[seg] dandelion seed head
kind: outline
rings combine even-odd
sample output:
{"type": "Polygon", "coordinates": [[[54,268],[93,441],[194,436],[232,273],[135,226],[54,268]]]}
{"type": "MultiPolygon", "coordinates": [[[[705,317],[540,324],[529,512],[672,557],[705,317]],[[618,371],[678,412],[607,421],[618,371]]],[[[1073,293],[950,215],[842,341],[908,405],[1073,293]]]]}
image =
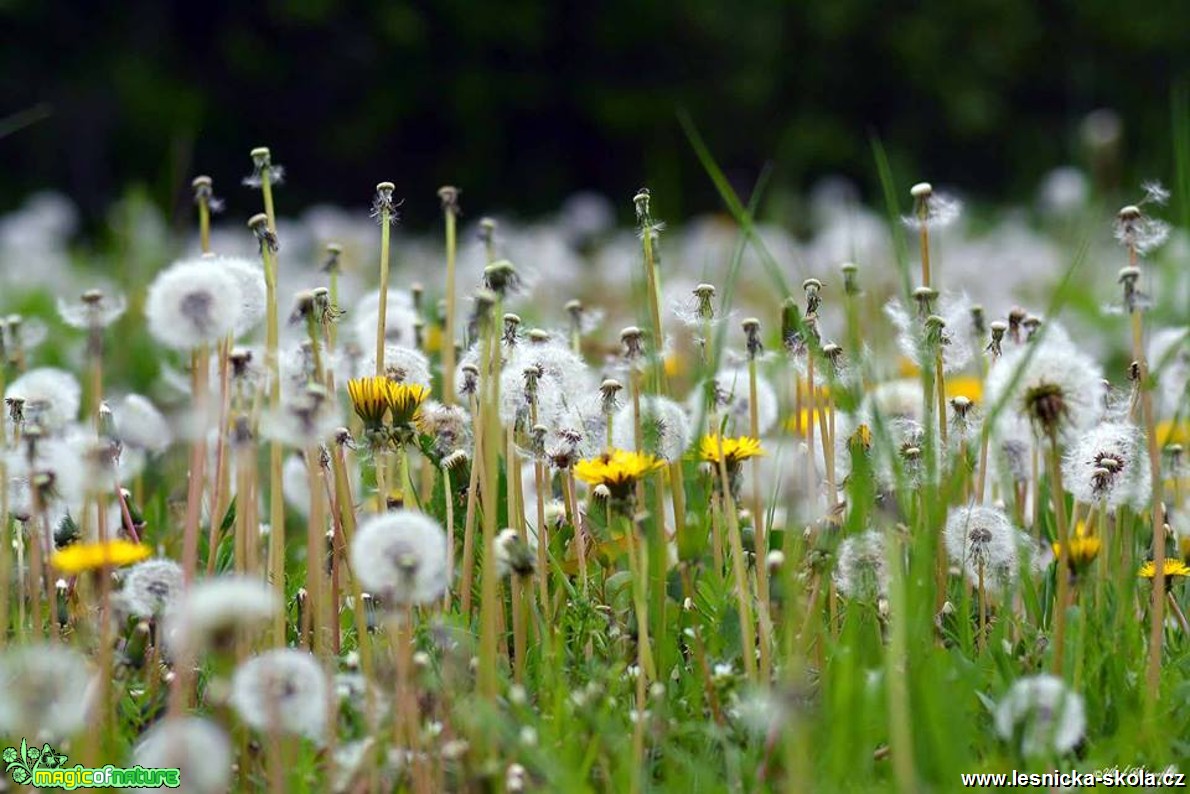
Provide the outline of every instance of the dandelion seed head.
{"type": "MultiPolygon", "coordinates": [[[[395,344],[385,344],[384,370],[382,374],[390,380],[400,383],[416,384],[429,387],[431,383],[430,367],[428,359],[420,352],[413,348],[395,344]]],[[[367,377],[376,374],[376,357],[374,347],[364,348],[371,351],[364,354],[355,368],[355,377],[367,377]]]]}
{"type": "Polygon", "coordinates": [[[138,394],[128,394],[117,403],[113,411],[116,433],[120,442],[126,446],[158,454],[164,452],[172,442],[173,434],[168,422],[148,398],[138,394]]]}
{"type": "Polygon", "coordinates": [[[952,509],[947,520],[944,532],[944,541],[950,559],[962,568],[972,582],[978,584],[981,578],[985,586],[1010,583],[1016,577],[1018,561],[1017,532],[1010,519],[999,509],[982,506],[965,506],[952,509]]]}
{"type": "Polygon", "coordinates": [[[833,578],[837,589],[846,597],[854,599],[871,600],[887,594],[890,579],[885,551],[884,537],[878,530],[868,530],[861,534],[848,536],[839,546],[833,578]]]}
{"type": "Polygon", "coordinates": [[[5,392],[5,400],[22,400],[24,417],[27,423],[37,424],[49,431],[60,431],[77,417],[81,404],[82,389],[76,378],[65,370],[49,367],[43,367],[30,370],[21,375],[9,385],[5,392]]]}
{"type": "Polygon", "coordinates": [[[0,699],[0,731],[6,735],[22,735],[47,739],[64,739],[83,728],[87,721],[89,678],[88,660],[81,653],[63,645],[33,645],[13,646],[0,657],[0,685],[6,695],[0,699]]]}
{"type": "Polygon", "coordinates": [[[1127,505],[1139,508],[1148,503],[1151,491],[1151,475],[1147,459],[1143,455],[1143,433],[1132,425],[1119,422],[1104,422],[1075,438],[1066,451],[1062,464],[1064,485],[1083,504],[1105,504],[1112,508],[1127,505]]]}
{"type": "Polygon", "coordinates": [[[158,274],[149,287],[145,308],[150,333],[160,344],[176,349],[187,350],[216,343],[233,331],[241,311],[242,297],[238,282],[227,270],[207,259],[179,261],[158,274]]]}
{"type": "MultiPolygon", "coordinates": [[[[730,435],[742,435],[750,432],[750,414],[751,408],[749,372],[746,366],[720,369],[710,385],[718,412],[727,417],[726,433],[730,435]]],[[[759,435],[764,435],[775,425],[778,413],[778,399],[775,389],[766,377],[758,373],[756,409],[759,435]]],[[[699,384],[687,399],[687,410],[691,416],[702,417],[706,414],[704,403],[707,393],[707,384],[699,384]]]]}
{"type": "Polygon", "coordinates": [[[123,590],[126,605],[130,614],[143,618],[160,617],[176,602],[184,587],[182,567],[173,561],[165,558],[147,560],[129,568],[124,575],[123,590]]]}
{"type": "Polygon", "coordinates": [[[57,306],[59,316],[68,326],[82,330],[98,330],[108,327],[125,313],[127,306],[126,298],[122,294],[106,295],[102,290],[95,289],[84,292],[78,302],[68,302],[59,298],[57,306]]]}
{"type": "Polygon", "coordinates": [[[256,628],[270,619],[280,607],[274,592],[260,580],[244,576],[234,575],[218,577],[195,583],[182,593],[166,612],[164,638],[171,652],[187,651],[194,653],[216,650],[227,650],[238,632],[256,628]]]}
{"type": "Polygon", "coordinates": [[[1085,429],[1096,423],[1103,414],[1103,378],[1101,369],[1096,361],[1076,347],[1064,334],[1051,325],[1045,337],[1028,345],[1017,347],[1009,351],[990,368],[985,386],[986,400],[989,405],[1005,404],[1004,414],[1014,414],[1030,420],[1040,434],[1045,435],[1052,428],[1061,435],[1068,435],[1085,429]]]}
{"type": "MultiPolygon", "coordinates": [[[[640,402],[640,417],[643,449],[638,451],[650,453],[671,462],[678,460],[689,445],[691,433],[689,419],[684,409],[674,401],[658,396],[644,396],[640,402]]],[[[613,446],[636,452],[634,420],[634,410],[632,404],[625,404],[617,413],[613,421],[613,446]]]]}
{"type": "Polygon", "coordinates": [[[216,256],[202,260],[222,270],[233,279],[238,288],[239,300],[238,310],[232,326],[232,335],[238,338],[243,336],[253,329],[264,319],[267,306],[267,290],[263,268],[257,263],[242,257],[224,256],[216,256]]]}
{"type": "Polygon", "coordinates": [[[1024,757],[1046,756],[1052,754],[1064,755],[1074,749],[1083,738],[1086,727],[1085,707],[1082,696],[1070,690],[1062,680],[1052,675],[1044,674],[1017,679],[997,705],[993,714],[996,731],[1003,740],[1013,743],[1024,757]]]}
{"type": "Polygon", "coordinates": [[[279,732],[303,736],[319,744],[324,740],[328,722],[329,686],[325,673],[313,655],[305,651],[287,648],[269,650],[248,660],[237,669],[232,679],[231,705],[247,725],[261,732],[279,732]]]}
{"type": "MultiPolygon", "coordinates": [[[[231,780],[233,758],[231,742],[225,732],[214,722],[200,717],[187,716],[170,718],[157,723],[144,734],[133,751],[133,763],[146,768],[179,768],[182,784],[179,790],[194,794],[218,794],[227,790],[231,780]]],[[[144,793],[158,789],[132,789],[144,793]]]]}
{"type": "Polygon", "coordinates": [[[446,537],[440,525],[431,517],[407,510],[398,510],[372,517],[360,526],[352,543],[351,556],[353,569],[361,584],[385,603],[393,606],[427,604],[439,598],[446,587],[451,573],[446,566],[446,537]]]}

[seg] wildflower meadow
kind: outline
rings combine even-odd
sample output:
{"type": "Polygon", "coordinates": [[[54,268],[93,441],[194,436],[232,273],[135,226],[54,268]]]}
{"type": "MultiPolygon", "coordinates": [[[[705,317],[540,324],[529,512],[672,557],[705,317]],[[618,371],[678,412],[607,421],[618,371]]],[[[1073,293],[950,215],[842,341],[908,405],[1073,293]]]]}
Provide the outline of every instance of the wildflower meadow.
{"type": "Polygon", "coordinates": [[[56,769],[174,769],[185,792],[941,792],[962,790],[966,775],[1137,772],[1141,789],[1174,788],[1190,758],[1189,516],[1190,161],[1183,146],[1169,171],[1116,197],[1071,167],[1050,174],[1015,207],[967,206],[957,192],[893,171],[876,141],[871,162],[884,193],[865,203],[843,183],[825,183],[806,199],[802,229],[759,218],[766,186],[739,194],[691,124],[686,139],[723,201],[717,216],[668,218],[666,194],[578,195],[553,215],[530,223],[467,205],[465,177],[429,196],[403,193],[400,178],[360,187],[361,210],[288,204],[283,141],[244,151],[244,173],[193,176],[193,211],[175,228],[135,196],[118,207],[103,243],[73,244],[70,199],[43,192],[0,220],[3,295],[0,527],[0,718],[6,791],[34,785],[56,769]],[[400,212],[411,204],[431,205],[441,220],[431,232],[405,230],[400,212]]]}

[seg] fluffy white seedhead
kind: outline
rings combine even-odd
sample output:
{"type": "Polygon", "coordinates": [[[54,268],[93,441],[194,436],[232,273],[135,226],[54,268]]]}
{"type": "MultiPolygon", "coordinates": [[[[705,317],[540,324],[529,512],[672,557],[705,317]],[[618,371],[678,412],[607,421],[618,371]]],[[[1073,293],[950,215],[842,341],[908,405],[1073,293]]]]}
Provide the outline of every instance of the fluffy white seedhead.
{"type": "MultiPolygon", "coordinates": [[[[431,383],[430,365],[428,359],[414,348],[393,344],[386,344],[385,349],[383,375],[396,382],[421,385],[429,387],[431,383]]],[[[364,352],[358,361],[355,377],[370,377],[376,375],[376,359],[374,344],[363,348],[364,352]]]]}
{"type": "Polygon", "coordinates": [[[286,458],[282,470],[282,487],[286,504],[293,508],[305,518],[309,515],[310,500],[309,477],[304,455],[294,453],[286,458]]]}
{"type": "MultiPolygon", "coordinates": [[[[943,319],[944,324],[939,331],[944,373],[950,373],[961,369],[972,359],[971,302],[966,294],[944,293],[937,300],[931,313],[943,319]]],[[[926,321],[915,309],[906,308],[899,298],[893,298],[885,307],[885,312],[897,329],[897,343],[902,354],[920,368],[922,351],[934,349],[927,340],[926,321]]]]}
{"type": "Polygon", "coordinates": [[[532,426],[529,394],[530,384],[526,377],[528,371],[535,373],[536,423],[553,428],[564,422],[591,388],[591,376],[586,363],[563,343],[551,340],[546,342],[536,343],[522,341],[510,350],[506,349],[501,374],[501,420],[507,426],[520,425],[528,429],[532,426]]]}
{"type": "Polygon", "coordinates": [[[208,260],[223,270],[234,279],[239,291],[239,305],[233,325],[232,334],[238,338],[246,334],[258,325],[264,318],[267,307],[267,289],[263,268],[254,261],[239,257],[218,256],[208,260]]]}
{"type": "MultiPolygon", "coordinates": [[[[671,400],[657,395],[642,398],[640,407],[643,451],[672,462],[680,459],[690,443],[690,421],[683,407],[671,400]]],[[[614,447],[636,451],[635,436],[634,411],[631,400],[620,408],[613,420],[614,447]]]]}
{"type": "Polygon", "coordinates": [[[265,437],[296,448],[305,448],[328,441],[343,424],[343,418],[339,404],[319,389],[302,388],[284,390],[280,408],[263,414],[261,422],[261,434],[265,437]]]}
{"type": "Polygon", "coordinates": [[[242,296],[237,280],[228,270],[207,259],[180,261],[158,274],[150,285],[146,299],[145,311],[150,332],[160,344],[179,350],[189,350],[205,344],[214,344],[234,331],[241,312],[242,296]]]}
{"type": "Polygon", "coordinates": [[[944,532],[944,540],[948,554],[953,563],[961,567],[972,582],[978,585],[982,579],[983,586],[1010,584],[1015,579],[1018,565],[1018,532],[1008,517],[1001,510],[983,506],[965,506],[952,509],[948,517],[944,532]]]}
{"type": "Polygon", "coordinates": [[[172,442],[173,433],[167,420],[148,398],[137,394],[128,394],[113,407],[113,413],[117,435],[120,442],[126,446],[153,453],[163,453],[172,442]]]}
{"type": "Polygon", "coordinates": [[[1075,439],[1067,449],[1062,466],[1064,484],[1077,500],[1088,505],[1105,504],[1112,508],[1127,505],[1139,508],[1148,503],[1151,492],[1151,473],[1145,451],[1143,432],[1131,424],[1115,422],[1104,422],[1075,439]]]}
{"type": "MultiPolygon", "coordinates": [[[[385,319],[385,339],[388,344],[411,346],[415,344],[415,326],[418,319],[413,307],[412,297],[407,292],[389,289],[387,296],[385,319]]],[[[353,319],[352,326],[357,342],[363,350],[375,350],[377,329],[379,314],[379,292],[371,292],[360,300],[348,317],[353,319]]]]}
{"type": "Polygon", "coordinates": [[[232,682],[231,704],[243,721],[249,726],[261,732],[276,732],[300,735],[320,744],[324,738],[328,721],[329,687],[326,675],[315,657],[308,652],[286,648],[268,651],[247,661],[236,670],[232,682]]]}
{"type": "MultiPolygon", "coordinates": [[[[167,719],[157,723],[144,734],[133,751],[133,763],[146,768],[179,768],[184,790],[193,794],[220,794],[228,789],[232,770],[232,746],[226,734],[216,723],[206,719],[188,716],[167,719]]],[[[134,789],[138,792],[158,791],[159,789],[134,789]]]]}
{"type": "Polygon", "coordinates": [[[142,562],[132,567],[125,573],[122,593],[129,613],[135,616],[147,618],[161,616],[175,603],[184,588],[182,567],[177,563],[168,559],[154,559],[142,562]]]}
{"type": "Polygon", "coordinates": [[[423,404],[419,413],[418,425],[421,432],[431,437],[435,455],[440,461],[455,452],[461,450],[469,453],[473,446],[473,438],[471,417],[466,409],[458,405],[448,406],[434,400],[423,404]]]}
{"type": "Polygon", "coordinates": [[[905,419],[917,422],[923,421],[924,415],[922,388],[919,381],[912,379],[900,379],[876,384],[864,398],[860,413],[864,415],[864,421],[870,423],[873,416],[878,414],[888,420],[905,419]]]}
{"type": "MultiPolygon", "coordinates": [[[[721,369],[715,376],[711,385],[720,419],[727,417],[725,432],[727,436],[750,435],[750,386],[748,369],[743,367],[721,369]]],[[[757,373],[757,396],[756,407],[759,433],[764,436],[776,422],[778,414],[778,399],[775,389],[767,378],[757,373]]],[[[705,402],[707,385],[704,383],[697,385],[687,400],[687,409],[692,417],[706,417],[705,402]]]]}
{"type": "Polygon", "coordinates": [[[1052,327],[1041,340],[1013,347],[990,368],[985,386],[986,404],[992,410],[1003,403],[1003,416],[1026,418],[1041,437],[1047,435],[1049,423],[1054,423],[1060,436],[1068,437],[1095,425],[1103,415],[1105,408],[1105,389],[1101,368],[1095,360],[1076,347],[1065,334],[1052,327]]]}
{"type": "Polygon", "coordinates": [[[0,733],[9,736],[24,736],[41,739],[66,738],[81,729],[87,721],[89,672],[86,656],[64,645],[26,645],[11,648],[0,657],[0,684],[5,695],[0,700],[0,733]]]}
{"type": "Polygon", "coordinates": [[[426,604],[439,598],[447,586],[450,574],[446,565],[446,537],[440,525],[429,516],[408,510],[399,510],[371,517],[361,525],[352,541],[351,554],[353,569],[363,587],[391,606],[426,604]]]}
{"type": "Polygon", "coordinates": [[[1187,400],[1187,389],[1190,382],[1190,331],[1184,328],[1168,328],[1155,331],[1149,343],[1147,354],[1149,367],[1156,376],[1160,403],[1160,413],[1165,416],[1173,416],[1187,400]]]}
{"type": "Polygon", "coordinates": [[[890,579],[883,535],[877,530],[869,530],[861,534],[849,536],[840,544],[833,579],[840,593],[849,598],[871,600],[886,595],[890,579]]]}
{"type": "Polygon", "coordinates": [[[183,593],[166,613],[164,637],[171,651],[188,650],[195,653],[217,648],[222,649],[240,631],[256,628],[270,619],[280,607],[274,592],[258,579],[238,575],[220,577],[196,583],[183,593]]]}
{"type": "Polygon", "coordinates": [[[20,376],[10,384],[5,392],[6,401],[19,400],[23,402],[22,410],[25,421],[31,424],[38,424],[50,431],[58,431],[77,418],[81,403],[81,387],[74,376],[63,370],[51,367],[43,367],[30,370],[20,376]]]}
{"type": "Polygon", "coordinates": [[[1083,737],[1087,725],[1083,697],[1070,690],[1060,678],[1046,674],[1017,679],[995,708],[994,719],[997,732],[1002,739],[1013,744],[1023,756],[1029,757],[1066,754],[1075,748],[1083,737]]]}
{"type": "Polygon", "coordinates": [[[125,297],[121,294],[107,295],[97,292],[84,294],[82,300],[68,301],[58,298],[57,308],[60,318],[70,327],[82,330],[94,330],[106,328],[122,316],[126,310],[127,304],[125,297]]]}

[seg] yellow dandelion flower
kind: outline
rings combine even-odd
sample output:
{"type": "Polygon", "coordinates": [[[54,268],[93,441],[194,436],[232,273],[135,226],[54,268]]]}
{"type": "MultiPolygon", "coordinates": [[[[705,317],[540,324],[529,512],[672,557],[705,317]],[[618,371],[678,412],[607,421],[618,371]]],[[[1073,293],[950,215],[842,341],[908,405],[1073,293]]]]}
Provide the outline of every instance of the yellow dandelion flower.
{"type": "MultiPolygon", "coordinates": [[[[1089,533],[1085,522],[1079,521],[1073,537],[1069,539],[1069,547],[1070,551],[1068,565],[1074,570],[1080,570],[1088,566],[1096,558],[1102,547],[1101,539],[1089,533]]],[[[1055,558],[1061,559],[1064,555],[1062,545],[1055,541],[1052,545],[1055,558]]]]}
{"type": "Polygon", "coordinates": [[[1157,423],[1155,433],[1159,446],[1163,447],[1175,444],[1185,445],[1190,444],[1190,422],[1182,421],[1167,420],[1157,423]]]}
{"type": "Polygon", "coordinates": [[[983,385],[978,377],[970,376],[953,376],[947,378],[945,385],[948,399],[952,399],[956,397],[965,397],[974,403],[981,402],[983,395],[983,385]]]}
{"type": "Polygon", "coordinates": [[[384,416],[390,405],[389,382],[384,376],[371,376],[349,380],[347,384],[348,394],[355,411],[368,429],[376,429],[382,424],[384,416]]]}
{"type": "MultiPolygon", "coordinates": [[[[1166,558],[1164,562],[1164,575],[1166,580],[1176,577],[1183,577],[1190,576],[1190,566],[1181,560],[1174,558],[1166,558]]],[[[1155,563],[1151,560],[1144,563],[1140,569],[1139,576],[1144,578],[1152,579],[1156,577],[1156,570],[1155,563]]]]}
{"type": "Polygon", "coordinates": [[[645,475],[664,466],[664,461],[653,455],[619,449],[615,449],[597,457],[581,460],[575,464],[574,473],[577,478],[592,485],[604,485],[616,496],[623,496],[634,483],[645,475]]]}
{"type": "Polygon", "coordinates": [[[805,434],[809,427],[813,426],[816,430],[819,426],[819,418],[820,412],[812,409],[804,408],[788,418],[785,424],[786,429],[791,432],[797,434],[805,434]]]}
{"type": "Polygon", "coordinates": [[[103,542],[85,543],[76,543],[55,552],[51,558],[51,565],[63,574],[72,575],[105,567],[116,567],[128,565],[141,561],[150,556],[152,550],[148,546],[120,539],[103,542]]]}
{"type": "Polygon", "coordinates": [[[746,436],[741,436],[737,438],[721,438],[716,434],[710,434],[702,438],[700,445],[700,457],[703,461],[718,464],[720,460],[720,449],[726,465],[731,466],[747,459],[765,454],[758,439],[746,436]]]}
{"type": "Polygon", "coordinates": [[[429,388],[419,384],[400,383],[389,381],[388,388],[389,406],[391,410],[391,417],[394,425],[411,425],[417,417],[421,407],[430,394],[429,388]]]}

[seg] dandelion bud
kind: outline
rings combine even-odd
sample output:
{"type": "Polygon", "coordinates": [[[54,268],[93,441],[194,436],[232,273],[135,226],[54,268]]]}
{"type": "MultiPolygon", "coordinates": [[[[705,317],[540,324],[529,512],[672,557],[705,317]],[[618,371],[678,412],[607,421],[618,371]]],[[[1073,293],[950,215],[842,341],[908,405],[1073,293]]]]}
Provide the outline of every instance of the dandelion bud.
{"type": "Polygon", "coordinates": [[[326,244],[326,257],[321,268],[321,272],[328,273],[337,273],[341,267],[342,246],[334,242],[326,244]]]}

